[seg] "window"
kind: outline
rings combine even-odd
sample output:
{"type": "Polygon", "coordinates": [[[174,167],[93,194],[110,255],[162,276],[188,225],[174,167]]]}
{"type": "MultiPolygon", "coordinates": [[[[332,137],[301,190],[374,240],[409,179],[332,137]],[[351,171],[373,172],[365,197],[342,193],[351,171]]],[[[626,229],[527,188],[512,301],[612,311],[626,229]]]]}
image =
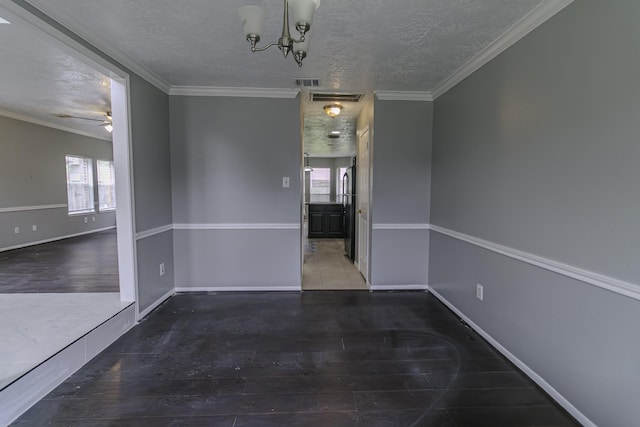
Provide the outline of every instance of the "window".
{"type": "Polygon", "coordinates": [[[99,199],[99,212],[113,210],[116,208],[115,190],[115,181],[113,161],[97,160],[98,193],[99,199]]]}
{"type": "Polygon", "coordinates": [[[95,212],[93,192],[93,172],[91,159],[82,157],[72,156],[66,156],[66,169],[68,202],[68,211],[70,214],[79,213],[95,212]]]}
{"type": "Polygon", "coordinates": [[[331,184],[331,168],[314,168],[310,173],[310,202],[330,202],[331,184]]]}

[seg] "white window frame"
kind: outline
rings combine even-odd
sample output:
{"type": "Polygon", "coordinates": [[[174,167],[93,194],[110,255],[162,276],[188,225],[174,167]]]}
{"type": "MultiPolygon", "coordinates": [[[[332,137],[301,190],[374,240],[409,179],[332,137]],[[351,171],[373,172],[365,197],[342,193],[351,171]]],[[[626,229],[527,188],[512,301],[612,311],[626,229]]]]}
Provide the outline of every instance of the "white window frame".
{"type": "Polygon", "coordinates": [[[93,162],[91,158],[74,155],[66,155],[65,158],[66,183],[67,191],[67,207],[69,216],[86,214],[91,213],[95,213],[94,177],[93,174],[93,162]],[[74,184],[78,184],[89,187],[83,191],[88,191],[90,195],[89,203],[90,207],[85,206],[85,209],[72,209],[74,204],[72,198],[72,190],[71,186],[74,184]],[[72,159],[79,159],[85,163],[87,169],[86,174],[87,182],[70,182],[70,167],[69,160],[72,159]]]}
{"type": "Polygon", "coordinates": [[[110,212],[116,210],[116,198],[115,181],[114,162],[111,160],[105,160],[98,159],[96,162],[97,175],[98,183],[98,212],[110,212]],[[100,167],[100,163],[107,163],[110,170],[110,182],[105,184],[102,182],[105,177],[101,177],[101,170],[104,170],[100,167]],[[103,195],[103,186],[107,186],[110,187],[111,197],[111,203],[107,204],[103,203],[104,196],[103,195]]]}

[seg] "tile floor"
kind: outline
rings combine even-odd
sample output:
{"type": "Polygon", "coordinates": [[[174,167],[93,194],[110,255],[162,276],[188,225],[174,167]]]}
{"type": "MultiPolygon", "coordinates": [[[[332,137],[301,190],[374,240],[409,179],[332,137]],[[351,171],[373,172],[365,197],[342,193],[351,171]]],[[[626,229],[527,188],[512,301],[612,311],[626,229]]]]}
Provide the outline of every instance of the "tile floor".
{"type": "Polygon", "coordinates": [[[120,301],[119,293],[81,293],[61,294],[29,293],[31,294],[0,294],[0,368],[0,390],[6,386],[122,310],[131,303],[120,301]]]}
{"type": "Polygon", "coordinates": [[[579,425],[531,382],[429,293],[409,292],[327,291],[323,292],[195,294],[176,295],[67,380],[15,422],[16,426],[52,425],[59,426],[306,426],[399,426],[494,426],[574,426],[579,425]]]}
{"type": "Polygon", "coordinates": [[[340,239],[312,239],[305,242],[305,259],[303,267],[303,275],[302,290],[367,290],[368,288],[363,277],[349,258],[344,255],[344,240],[340,239]]]}

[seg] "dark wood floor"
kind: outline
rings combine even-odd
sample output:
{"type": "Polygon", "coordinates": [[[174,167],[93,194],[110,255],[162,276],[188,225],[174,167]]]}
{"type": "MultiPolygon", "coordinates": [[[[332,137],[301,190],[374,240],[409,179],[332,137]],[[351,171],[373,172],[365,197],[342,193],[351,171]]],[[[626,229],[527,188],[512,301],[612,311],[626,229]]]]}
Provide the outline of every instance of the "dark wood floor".
{"type": "Polygon", "coordinates": [[[172,298],[21,417],[15,425],[98,426],[322,426],[573,426],[577,424],[521,373],[428,293],[371,293],[364,291],[324,291],[296,293],[188,294],[172,298]]]}
{"type": "Polygon", "coordinates": [[[0,253],[0,293],[65,293],[88,292],[119,292],[119,285],[116,230],[106,231],[0,253]]]}

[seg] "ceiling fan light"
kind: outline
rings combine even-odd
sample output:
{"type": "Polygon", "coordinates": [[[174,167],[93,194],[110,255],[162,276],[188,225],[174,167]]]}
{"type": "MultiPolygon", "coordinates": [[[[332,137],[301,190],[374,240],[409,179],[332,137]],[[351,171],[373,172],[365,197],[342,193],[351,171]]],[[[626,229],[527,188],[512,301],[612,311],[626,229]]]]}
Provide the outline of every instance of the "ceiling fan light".
{"type": "Polygon", "coordinates": [[[113,130],[113,128],[112,124],[109,123],[104,125],[104,129],[108,131],[110,134],[113,130]]]}
{"type": "Polygon", "coordinates": [[[310,28],[312,24],[315,11],[320,6],[320,0],[288,0],[288,3],[291,9],[293,22],[300,33],[304,35],[310,28]]]}
{"type": "Polygon", "coordinates": [[[266,13],[260,6],[248,5],[247,6],[243,6],[238,9],[238,13],[241,19],[245,36],[248,38],[255,37],[257,42],[260,38],[263,32],[266,13]]]}
{"type": "Polygon", "coordinates": [[[341,113],[342,107],[341,105],[337,104],[329,104],[331,105],[326,105],[323,107],[325,112],[329,117],[333,118],[337,116],[341,113]]]}

